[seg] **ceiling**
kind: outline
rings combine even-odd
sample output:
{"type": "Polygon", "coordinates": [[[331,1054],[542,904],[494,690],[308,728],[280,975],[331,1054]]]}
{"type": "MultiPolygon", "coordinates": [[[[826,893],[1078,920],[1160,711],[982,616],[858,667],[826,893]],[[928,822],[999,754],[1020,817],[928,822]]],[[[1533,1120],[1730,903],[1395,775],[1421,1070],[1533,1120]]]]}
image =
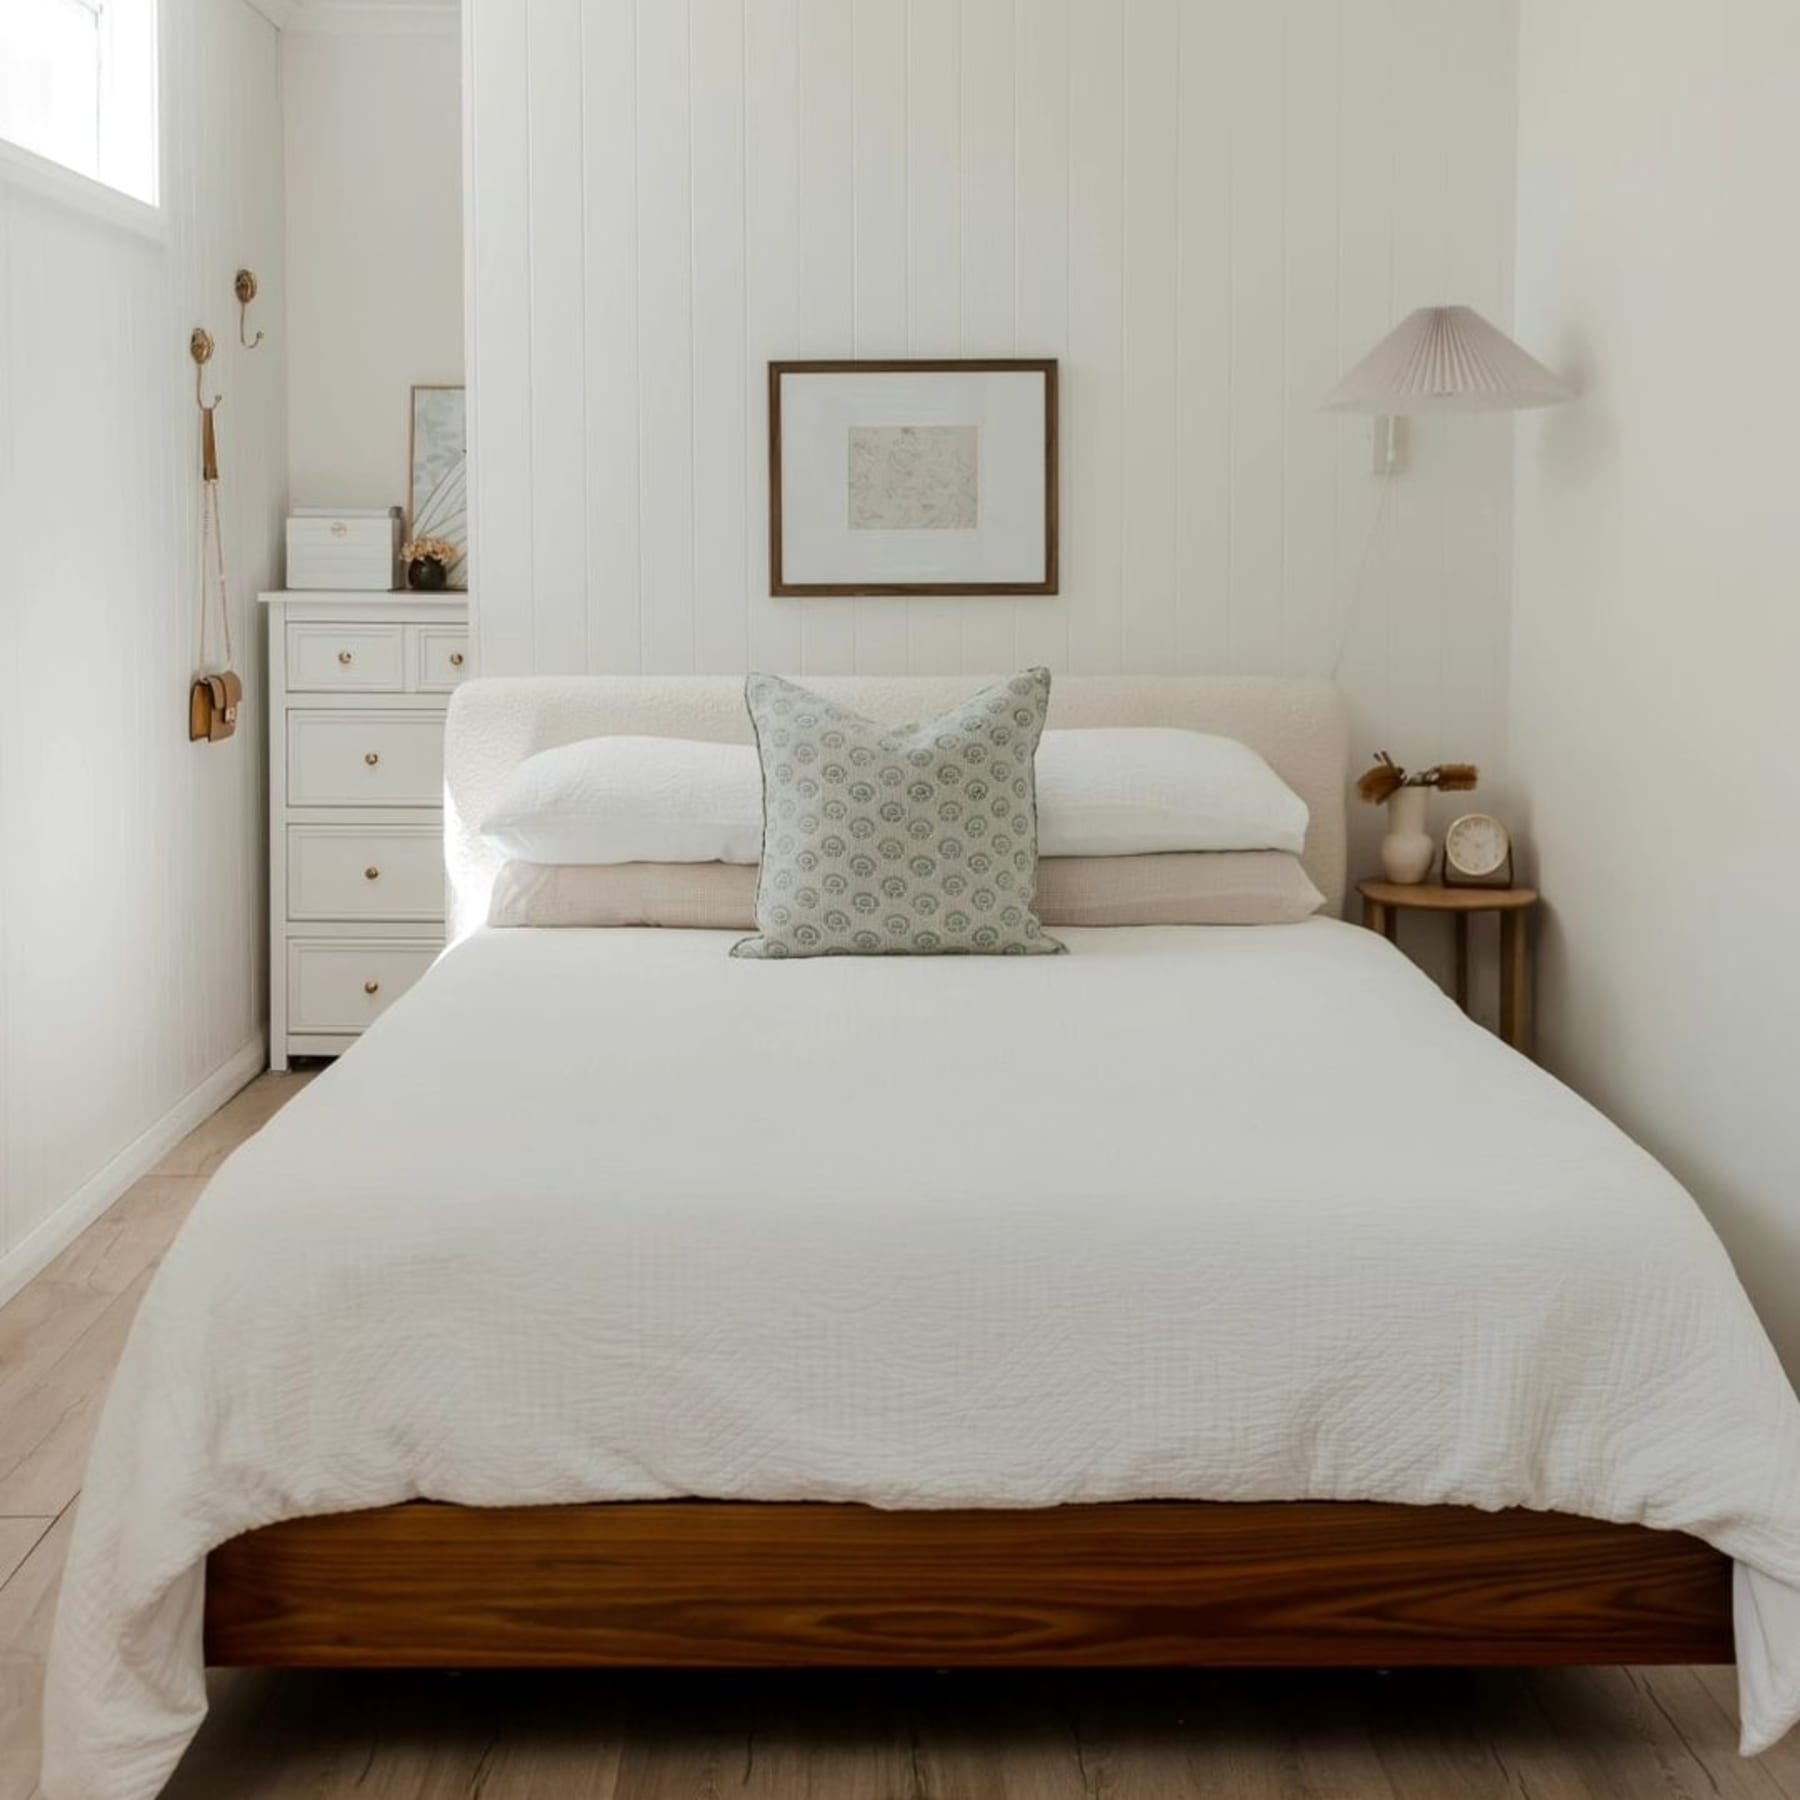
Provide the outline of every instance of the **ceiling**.
{"type": "Polygon", "coordinates": [[[438,32],[454,27],[460,15],[459,0],[247,0],[250,4],[279,28],[295,32],[370,34],[401,34],[411,32],[438,32]]]}

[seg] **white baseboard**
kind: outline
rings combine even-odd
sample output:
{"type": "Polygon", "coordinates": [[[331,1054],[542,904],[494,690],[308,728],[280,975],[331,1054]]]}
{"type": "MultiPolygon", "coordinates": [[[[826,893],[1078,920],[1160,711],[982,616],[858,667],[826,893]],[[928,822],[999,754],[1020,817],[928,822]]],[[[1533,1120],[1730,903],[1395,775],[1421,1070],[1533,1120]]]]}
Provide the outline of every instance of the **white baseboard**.
{"type": "Polygon", "coordinates": [[[261,1072],[267,1064],[265,1036],[261,1031],[178,1103],[116,1155],[0,1259],[0,1306],[11,1299],[84,1229],[96,1219],[186,1136],[261,1072]]]}

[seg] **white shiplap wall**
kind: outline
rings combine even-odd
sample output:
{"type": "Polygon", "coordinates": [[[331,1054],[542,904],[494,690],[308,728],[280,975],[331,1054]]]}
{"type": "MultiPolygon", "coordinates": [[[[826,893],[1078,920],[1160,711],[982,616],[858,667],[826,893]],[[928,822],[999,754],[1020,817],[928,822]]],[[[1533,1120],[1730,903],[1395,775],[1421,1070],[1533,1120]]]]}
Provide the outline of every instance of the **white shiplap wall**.
{"type": "MultiPolygon", "coordinates": [[[[1512,0],[656,0],[469,0],[465,10],[470,314],[480,643],[484,671],[997,670],[1036,659],[1065,670],[1328,672],[1378,506],[1365,421],[1336,422],[1317,409],[1333,378],[1415,303],[1463,299],[1504,324],[1510,316],[1517,21],[1512,0]],[[766,592],[764,363],[771,357],[1053,353],[1064,361],[1063,587],[1055,599],[791,600],[766,592]]],[[[1420,422],[1409,474],[1395,484],[1344,669],[1365,747],[1497,762],[1503,739],[1511,427],[1477,419],[1420,422]]]]}
{"type": "Polygon", "coordinates": [[[1581,402],[1521,422],[1511,728],[1528,799],[1532,874],[1546,892],[1538,953],[1539,1047],[1543,1062],[1665,1162],[1707,1211],[1794,1381],[1800,1384],[1800,1122],[1793,1077],[1800,1060],[1800,958],[1794,938],[1800,796],[1793,682],[1800,663],[1800,520],[1793,500],[1794,422],[1800,399],[1800,243],[1770,222],[1788,213],[1800,139],[1792,73],[1800,62],[1800,12],[1787,0],[1736,0],[1699,8],[1643,8],[1628,0],[1527,0],[1523,10],[1519,308],[1530,341],[1578,381],[1581,402]]]}
{"type": "Polygon", "coordinates": [[[406,502],[412,384],[461,384],[464,372],[460,151],[460,26],[454,10],[372,11],[374,21],[412,20],[411,29],[356,30],[347,22],[360,14],[310,5],[297,12],[281,43],[289,300],[288,475],[294,505],[383,507],[406,502]]]}
{"type": "Polygon", "coordinates": [[[277,32],[242,0],[163,0],[163,221],[136,229],[108,208],[73,205],[28,178],[0,172],[0,946],[0,1298],[182,1128],[261,1066],[261,661],[250,594],[272,583],[285,490],[282,182],[277,32]],[[187,333],[206,323],[220,344],[207,381],[227,396],[219,414],[226,537],[249,710],[241,733],[226,746],[189,746],[185,700],[194,658],[198,433],[187,333]],[[231,277],[240,263],[255,267],[263,285],[253,321],[269,335],[255,354],[239,349],[231,277]]]}

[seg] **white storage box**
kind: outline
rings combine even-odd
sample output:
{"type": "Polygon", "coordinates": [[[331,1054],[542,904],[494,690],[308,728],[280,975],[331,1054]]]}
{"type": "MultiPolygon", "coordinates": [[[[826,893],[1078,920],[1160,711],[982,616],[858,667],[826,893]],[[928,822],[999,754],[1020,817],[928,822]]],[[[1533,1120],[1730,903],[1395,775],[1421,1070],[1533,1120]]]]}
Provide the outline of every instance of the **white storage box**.
{"type": "Polygon", "coordinates": [[[298,509],[287,521],[287,587],[289,591],[392,591],[397,589],[402,531],[401,510],[397,507],[389,509],[298,509]]]}

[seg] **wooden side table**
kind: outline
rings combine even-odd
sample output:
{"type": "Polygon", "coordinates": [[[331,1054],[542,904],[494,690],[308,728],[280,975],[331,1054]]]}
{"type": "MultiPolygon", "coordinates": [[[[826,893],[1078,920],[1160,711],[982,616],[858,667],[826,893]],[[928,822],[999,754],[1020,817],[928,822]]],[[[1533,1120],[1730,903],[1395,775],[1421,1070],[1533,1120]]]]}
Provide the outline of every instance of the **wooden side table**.
{"type": "Polygon", "coordinates": [[[1501,1037],[1527,1056],[1532,1051],[1529,1009],[1530,973],[1529,917],[1540,896],[1531,888],[1446,887],[1437,883],[1406,885],[1367,879],[1356,884],[1364,903],[1363,923],[1396,942],[1398,914],[1405,910],[1449,914],[1453,921],[1455,954],[1454,995],[1466,1013],[1469,1005],[1469,921],[1472,914],[1491,911],[1499,916],[1501,930],[1501,1037]]]}

